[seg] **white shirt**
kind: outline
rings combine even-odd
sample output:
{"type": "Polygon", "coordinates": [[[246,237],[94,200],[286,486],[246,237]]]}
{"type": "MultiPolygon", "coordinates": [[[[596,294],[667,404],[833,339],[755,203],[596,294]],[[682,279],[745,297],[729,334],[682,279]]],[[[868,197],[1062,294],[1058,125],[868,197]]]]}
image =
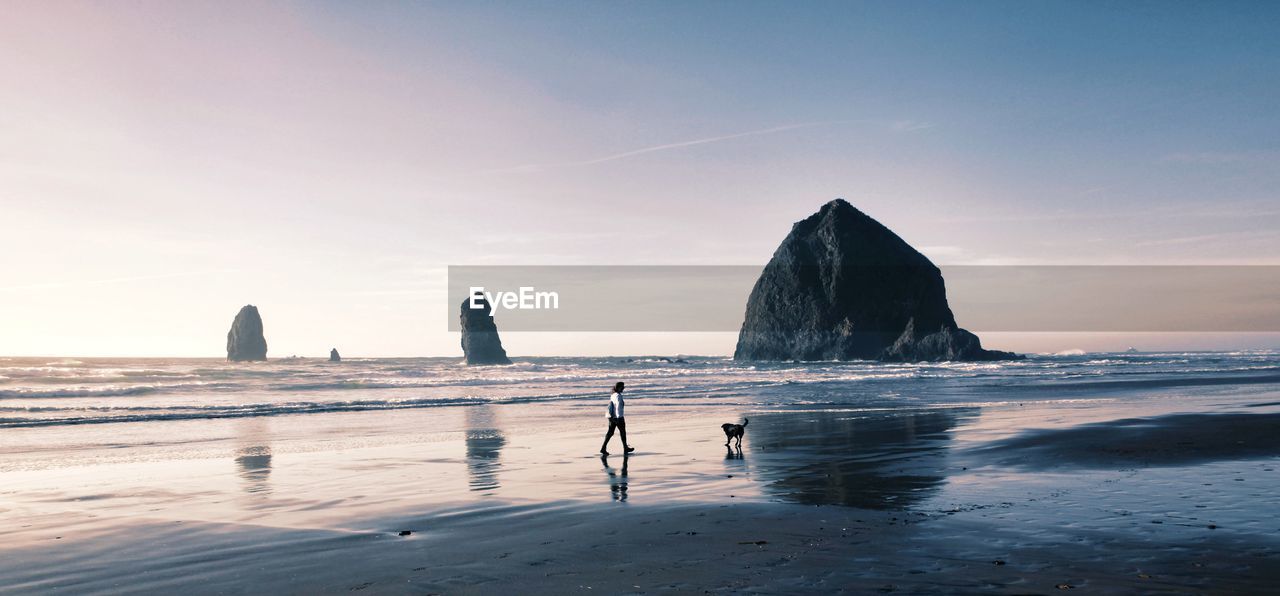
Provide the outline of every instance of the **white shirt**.
{"type": "Polygon", "coordinates": [[[614,392],[611,396],[610,404],[608,410],[608,418],[623,418],[624,401],[620,393],[614,392]]]}

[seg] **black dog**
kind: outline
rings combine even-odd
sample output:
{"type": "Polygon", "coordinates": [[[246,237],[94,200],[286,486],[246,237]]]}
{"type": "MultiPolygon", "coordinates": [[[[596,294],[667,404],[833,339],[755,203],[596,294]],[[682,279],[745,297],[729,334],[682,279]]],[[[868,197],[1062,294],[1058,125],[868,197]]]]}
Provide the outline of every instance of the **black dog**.
{"type": "Polygon", "coordinates": [[[744,419],[743,424],[738,424],[726,423],[721,426],[726,436],[726,441],[725,446],[728,447],[731,441],[736,438],[737,440],[736,446],[740,448],[742,439],[745,433],[745,428],[750,420],[744,419]]]}

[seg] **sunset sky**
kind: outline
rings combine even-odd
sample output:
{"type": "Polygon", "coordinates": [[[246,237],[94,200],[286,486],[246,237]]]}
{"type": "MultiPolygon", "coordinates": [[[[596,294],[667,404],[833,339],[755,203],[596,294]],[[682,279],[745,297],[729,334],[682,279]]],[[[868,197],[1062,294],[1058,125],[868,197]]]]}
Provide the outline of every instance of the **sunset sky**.
{"type": "MultiPolygon", "coordinates": [[[[649,2],[375,3],[6,1],[0,3],[0,355],[222,356],[227,328],[242,304],[260,306],[272,356],[324,356],[332,346],[351,356],[460,355],[457,334],[446,329],[445,268],[450,265],[579,264],[764,264],[795,221],[842,196],[942,264],[1280,264],[1280,4],[1233,2],[908,2],[649,2]]],[[[503,337],[511,354],[731,353],[734,334],[641,335],[520,333],[503,337]]],[[[992,347],[1033,351],[1112,347],[1130,337],[984,337],[992,347]]],[[[1154,347],[1280,347],[1274,336],[1147,338],[1154,347]]]]}

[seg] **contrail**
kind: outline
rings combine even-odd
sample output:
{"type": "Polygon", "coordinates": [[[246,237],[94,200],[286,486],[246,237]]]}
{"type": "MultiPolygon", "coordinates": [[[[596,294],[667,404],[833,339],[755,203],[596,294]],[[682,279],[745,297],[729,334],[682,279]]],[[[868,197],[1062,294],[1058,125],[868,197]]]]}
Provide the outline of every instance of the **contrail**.
{"type": "Polygon", "coordinates": [[[774,127],[718,136],[653,146],[586,160],[544,164],[530,164],[481,172],[484,173],[495,173],[529,171],[536,171],[540,169],[585,166],[624,159],[644,154],[692,146],[714,143],[733,139],[771,134],[800,129],[843,124],[876,122],[872,120],[859,119],[855,120],[835,120],[808,122],[774,127]]]}
{"type": "Polygon", "coordinates": [[[781,126],[744,132],[681,142],[659,145],[616,154],[594,159],[575,162],[569,162],[556,165],[573,166],[591,165],[630,157],[643,154],[671,149],[712,143],[739,138],[770,134],[798,129],[829,125],[859,122],[852,120],[845,120],[841,121],[830,121],[812,122],[781,126]]]}

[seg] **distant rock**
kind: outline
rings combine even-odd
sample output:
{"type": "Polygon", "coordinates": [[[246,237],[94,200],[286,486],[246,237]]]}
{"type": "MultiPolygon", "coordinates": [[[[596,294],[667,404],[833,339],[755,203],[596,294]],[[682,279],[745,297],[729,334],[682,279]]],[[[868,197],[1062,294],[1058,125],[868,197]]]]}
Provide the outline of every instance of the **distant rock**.
{"type": "Polygon", "coordinates": [[[509,365],[511,362],[502,346],[491,312],[491,307],[485,299],[479,297],[478,302],[483,308],[472,309],[470,299],[464,300],[461,305],[460,315],[461,345],[468,365],[509,365]]]}
{"type": "Polygon", "coordinates": [[[263,323],[257,307],[253,305],[245,305],[237,314],[227,335],[227,360],[236,362],[243,361],[266,361],[267,345],[263,332],[263,323]]]}
{"type": "Polygon", "coordinates": [[[341,357],[336,349],[337,348],[332,348],[329,357],[329,362],[341,362],[341,357]]]}
{"type": "Polygon", "coordinates": [[[997,360],[1021,357],[1011,353],[983,349],[976,335],[959,328],[948,305],[942,273],[932,262],[884,226],[839,198],[824,205],[817,213],[795,224],[762,272],[751,293],[734,357],[738,360],[790,360],[803,361],[875,359],[889,361],[997,360]]]}

